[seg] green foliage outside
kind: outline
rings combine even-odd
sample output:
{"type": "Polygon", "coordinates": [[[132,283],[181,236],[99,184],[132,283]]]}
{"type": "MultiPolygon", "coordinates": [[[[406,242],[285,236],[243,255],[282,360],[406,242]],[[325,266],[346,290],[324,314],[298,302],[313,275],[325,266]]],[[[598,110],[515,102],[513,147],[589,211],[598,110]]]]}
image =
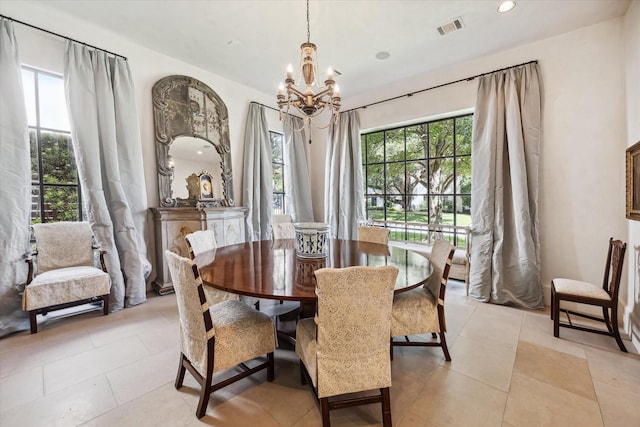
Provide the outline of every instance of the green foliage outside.
{"type": "Polygon", "coordinates": [[[38,148],[35,130],[30,130],[32,184],[32,223],[66,221],[76,221],[80,220],[77,170],[70,135],[61,133],[41,131],[42,163],[42,181],[44,192],[40,200],[38,148]],[[44,219],[42,215],[40,209],[40,203],[44,204],[44,219]]]}
{"type": "Polygon", "coordinates": [[[465,225],[470,224],[471,162],[472,116],[468,115],[363,135],[361,139],[365,178],[364,189],[367,200],[367,218],[375,220],[465,225]]]}

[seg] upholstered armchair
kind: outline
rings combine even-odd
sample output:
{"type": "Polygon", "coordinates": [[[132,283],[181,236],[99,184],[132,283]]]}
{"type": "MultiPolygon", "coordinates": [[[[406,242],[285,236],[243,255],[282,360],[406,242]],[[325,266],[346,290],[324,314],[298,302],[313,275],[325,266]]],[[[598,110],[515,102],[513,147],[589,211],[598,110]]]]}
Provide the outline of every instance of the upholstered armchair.
{"type": "Polygon", "coordinates": [[[358,226],[358,240],[365,242],[382,244],[387,245],[389,239],[390,231],[388,228],[373,226],[358,226]]]}
{"type": "Polygon", "coordinates": [[[27,282],[23,294],[22,309],[29,312],[31,333],[37,333],[37,314],[45,314],[52,311],[91,302],[102,301],[103,315],[108,315],[111,281],[103,259],[104,250],[94,247],[91,226],[85,222],[56,222],[58,223],[35,224],[32,227],[37,250],[27,260],[29,267],[27,282]],[[100,268],[94,267],[94,248],[99,251],[100,268]]]}
{"type": "Polygon", "coordinates": [[[273,216],[272,231],[272,235],[274,240],[285,239],[295,239],[295,230],[291,215],[283,214],[273,216]]]}
{"type": "Polygon", "coordinates": [[[212,305],[206,298],[196,264],[191,260],[182,257],[170,251],[165,252],[177,299],[180,324],[180,342],[181,352],[175,384],[176,389],[181,389],[186,370],[190,372],[200,385],[201,389],[196,414],[199,419],[205,415],[211,393],[263,369],[267,369],[267,381],[274,381],[274,368],[275,332],[273,323],[269,317],[255,310],[238,300],[227,300],[212,305]],[[214,373],[223,371],[237,366],[244,371],[215,384],[212,383],[214,373]],[[250,368],[244,363],[266,355],[266,360],[250,368]]]}
{"type": "MultiPolygon", "coordinates": [[[[185,238],[189,252],[189,256],[193,260],[199,255],[205,252],[214,251],[218,246],[216,241],[214,232],[211,230],[201,230],[186,235],[185,238]]],[[[210,286],[204,286],[203,289],[210,304],[215,304],[227,300],[238,300],[240,299],[239,295],[217,289],[210,286]]]]}
{"type": "Polygon", "coordinates": [[[447,361],[451,360],[445,338],[446,326],[444,306],[445,294],[448,277],[455,250],[454,246],[447,241],[439,239],[434,241],[430,257],[433,273],[426,284],[421,287],[397,294],[394,298],[393,305],[391,327],[391,355],[393,359],[393,346],[436,346],[441,347],[447,361]],[[439,335],[439,341],[410,341],[408,335],[427,334],[432,333],[433,340],[439,335]],[[405,341],[393,341],[395,336],[403,336],[405,341]]]}
{"type": "Polygon", "coordinates": [[[391,426],[390,392],[391,378],[389,347],[390,317],[394,290],[398,269],[392,266],[374,267],[358,267],[340,268],[324,268],[315,271],[317,300],[317,317],[300,320],[297,325],[295,350],[300,358],[301,382],[311,381],[316,395],[320,402],[323,423],[325,427],[330,425],[330,410],[356,405],[382,403],[382,418],[384,426],[391,426]],[[333,400],[335,396],[375,389],[380,389],[380,395],[333,400]]]}

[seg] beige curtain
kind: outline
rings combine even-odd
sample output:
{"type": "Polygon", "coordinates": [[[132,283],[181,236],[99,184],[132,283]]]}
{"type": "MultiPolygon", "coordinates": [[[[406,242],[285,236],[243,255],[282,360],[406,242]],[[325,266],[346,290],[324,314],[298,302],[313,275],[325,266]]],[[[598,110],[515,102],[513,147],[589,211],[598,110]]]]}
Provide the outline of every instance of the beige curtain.
{"type": "Polygon", "coordinates": [[[325,168],[325,221],[330,224],[332,236],[342,239],[357,239],[357,231],[358,225],[365,217],[360,136],[360,123],[358,111],[342,112],[338,123],[331,122],[327,144],[325,168]]]}
{"type": "Polygon", "coordinates": [[[71,124],[72,138],[83,195],[88,205],[88,216],[96,239],[106,250],[105,261],[112,280],[111,297],[111,309],[115,310],[144,303],[146,299],[146,282],[152,267],[148,260],[145,242],[147,211],[147,195],[142,166],[142,142],[140,136],[133,84],[128,63],[125,59],[111,56],[101,51],[94,51],[81,44],[67,41],[65,60],[65,88],[71,124]]]}
{"type": "Polygon", "coordinates": [[[470,279],[470,295],[479,300],[501,304],[512,304],[532,309],[544,309],[543,294],[540,276],[540,254],[538,218],[538,189],[539,157],[542,135],[542,91],[539,67],[534,63],[491,74],[480,78],[474,119],[472,169],[472,221],[473,225],[470,279]]]}
{"type": "Polygon", "coordinates": [[[246,220],[248,241],[271,240],[271,230],[273,203],[273,183],[271,149],[268,126],[263,105],[255,103],[250,103],[245,127],[244,146],[243,193],[243,203],[249,209],[246,220]]]}
{"type": "Polygon", "coordinates": [[[286,203],[285,202],[286,213],[291,215],[294,222],[313,222],[314,218],[312,206],[310,177],[307,159],[307,129],[305,128],[303,119],[292,115],[285,115],[283,152],[284,160],[284,179],[286,203]]]}
{"type": "Polygon", "coordinates": [[[0,205],[2,209],[2,219],[0,223],[0,336],[19,330],[28,329],[28,317],[21,307],[21,286],[26,282],[27,268],[24,258],[28,250],[31,201],[31,172],[27,116],[24,97],[18,48],[11,22],[4,18],[0,18],[0,205]]]}

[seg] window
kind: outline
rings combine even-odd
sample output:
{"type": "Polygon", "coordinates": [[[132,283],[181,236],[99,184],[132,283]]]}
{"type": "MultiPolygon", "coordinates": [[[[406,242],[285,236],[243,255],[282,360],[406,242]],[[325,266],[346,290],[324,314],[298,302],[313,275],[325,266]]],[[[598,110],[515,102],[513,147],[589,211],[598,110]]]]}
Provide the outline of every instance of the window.
{"type": "Polygon", "coordinates": [[[285,214],[285,209],[284,173],[283,148],[283,142],[284,138],[283,134],[277,132],[269,131],[272,153],[273,186],[273,214],[285,214]]]}
{"type": "MultiPolygon", "coordinates": [[[[469,225],[471,221],[470,215],[471,197],[471,162],[472,114],[386,130],[363,134],[361,138],[363,162],[364,191],[366,202],[366,213],[369,221],[386,223],[391,230],[391,240],[424,240],[427,236],[426,224],[469,225]]],[[[464,245],[464,231],[451,228],[446,237],[457,245],[464,245]]]]}
{"type": "Polygon", "coordinates": [[[28,119],[31,157],[32,185],[32,202],[31,217],[32,223],[64,221],[79,221],[83,216],[81,194],[71,137],[62,76],[23,66],[22,75],[28,119]]]}

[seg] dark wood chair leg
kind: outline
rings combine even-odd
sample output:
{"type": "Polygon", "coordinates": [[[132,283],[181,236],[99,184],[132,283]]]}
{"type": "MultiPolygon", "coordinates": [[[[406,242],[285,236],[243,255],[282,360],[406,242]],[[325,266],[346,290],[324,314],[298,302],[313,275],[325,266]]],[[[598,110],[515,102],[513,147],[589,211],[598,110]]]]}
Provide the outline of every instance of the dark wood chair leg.
{"type": "Polygon", "coordinates": [[[108,315],[109,313],[109,294],[107,294],[102,296],[103,302],[103,315],[108,315]]]}
{"type": "Polygon", "coordinates": [[[609,311],[607,307],[602,307],[603,316],[604,322],[609,332],[613,334],[612,322],[609,317],[609,311]]]}
{"type": "Polygon", "coordinates": [[[442,348],[445,356],[445,360],[447,361],[451,361],[451,358],[448,349],[444,332],[441,332],[439,333],[440,337],[441,346],[442,348]]]}
{"type": "Polygon", "coordinates": [[[207,372],[207,374],[203,381],[199,401],[196,412],[196,415],[198,419],[202,418],[206,413],[206,411],[208,404],[210,395],[212,391],[212,382],[213,372],[207,372]]]}
{"type": "Polygon", "coordinates": [[[36,310],[31,310],[29,311],[30,323],[30,328],[31,334],[33,334],[37,333],[37,314],[36,310]]]}
{"type": "Polygon", "coordinates": [[[179,366],[175,382],[175,388],[179,390],[182,386],[185,374],[186,369],[184,365],[185,356],[181,352],[179,362],[179,366]]]}
{"type": "Polygon", "coordinates": [[[267,372],[267,380],[268,382],[272,382],[274,380],[275,374],[274,354],[275,353],[271,352],[267,354],[268,363],[267,372]]]}
{"type": "Polygon", "coordinates": [[[322,423],[323,427],[330,427],[330,413],[328,397],[318,399],[320,400],[321,411],[322,417],[322,423]]]}
{"type": "Polygon", "coordinates": [[[553,295],[555,296],[552,299],[552,307],[551,309],[553,313],[553,319],[554,337],[559,337],[559,308],[560,302],[557,295],[553,295]]]}
{"type": "Polygon", "coordinates": [[[389,388],[388,387],[380,389],[382,397],[382,407],[383,427],[392,427],[391,410],[391,405],[389,388]]]}
{"type": "Polygon", "coordinates": [[[391,337],[390,342],[390,360],[393,361],[394,352],[393,337],[391,337]]]}
{"type": "Polygon", "coordinates": [[[301,385],[306,385],[307,383],[306,373],[305,368],[302,361],[299,362],[300,370],[300,377],[301,385]]]}
{"type": "Polygon", "coordinates": [[[626,353],[628,351],[627,350],[622,341],[621,338],[619,331],[617,319],[617,309],[614,307],[612,310],[611,323],[613,330],[613,335],[621,351],[626,353]]]}
{"type": "Polygon", "coordinates": [[[554,308],[555,293],[555,289],[552,280],[551,291],[550,312],[550,316],[551,320],[554,320],[554,311],[553,306],[554,308]]]}

